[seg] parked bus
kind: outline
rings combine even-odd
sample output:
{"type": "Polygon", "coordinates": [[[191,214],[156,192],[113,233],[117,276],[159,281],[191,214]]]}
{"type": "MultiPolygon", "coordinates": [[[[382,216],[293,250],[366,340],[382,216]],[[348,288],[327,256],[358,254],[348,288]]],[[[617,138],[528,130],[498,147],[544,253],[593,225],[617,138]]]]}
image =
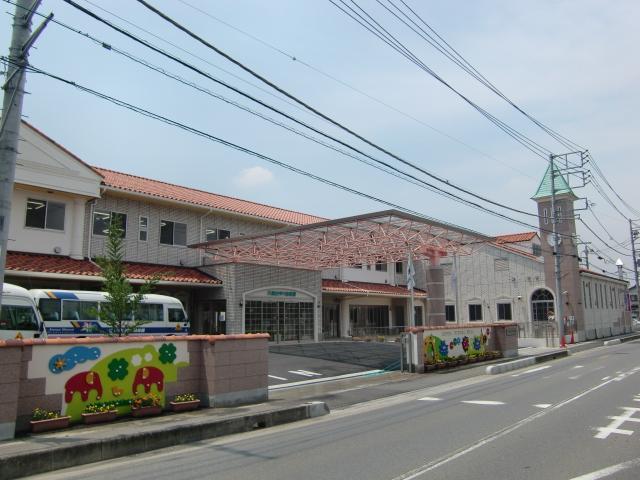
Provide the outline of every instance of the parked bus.
{"type": "Polygon", "coordinates": [[[0,339],[18,339],[37,338],[46,336],[42,320],[33,299],[28,290],[12,284],[4,283],[3,288],[0,316],[0,339]]]}
{"type": "MultiPolygon", "coordinates": [[[[77,337],[109,335],[109,326],[99,320],[98,314],[101,304],[107,302],[107,296],[106,292],[84,291],[52,290],[35,289],[30,292],[41,314],[48,337],[77,337]]],[[[150,294],[144,296],[137,310],[133,315],[133,320],[141,319],[147,321],[135,330],[131,335],[185,335],[189,333],[189,323],[181,302],[177,299],[169,296],[150,294]]]]}

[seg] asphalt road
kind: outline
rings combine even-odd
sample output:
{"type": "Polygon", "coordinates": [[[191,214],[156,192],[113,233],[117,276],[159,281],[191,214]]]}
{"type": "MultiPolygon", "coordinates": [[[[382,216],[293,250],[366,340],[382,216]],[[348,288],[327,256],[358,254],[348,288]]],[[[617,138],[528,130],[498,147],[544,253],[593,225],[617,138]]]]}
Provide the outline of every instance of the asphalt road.
{"type": "Polygon", "coordinates": [[[594,479],[640,479],[640,341],[593,349],[559,360],[495,376],[477,376],[459,379],[453,375],[447,383],[334,410],[329,416],[297,423],[55,472],[32,478],[61,479],[204,479],[364,479],[368,480],[455,479],[594,479]]]}

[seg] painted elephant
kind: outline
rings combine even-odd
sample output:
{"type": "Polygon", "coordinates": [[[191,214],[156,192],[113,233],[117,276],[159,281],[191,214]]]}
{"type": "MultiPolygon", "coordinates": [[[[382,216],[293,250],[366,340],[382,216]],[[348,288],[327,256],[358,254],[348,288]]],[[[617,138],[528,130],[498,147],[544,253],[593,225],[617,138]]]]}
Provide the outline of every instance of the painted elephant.
{"type": "Polygon", "coordinates": [[[72,400],[75,393],[79,391],[82,401],[87,401],[89,396],[89,392],[93,390],[97,390],[97,395],[96,400],[98,400],[102,397],[103,389],[99,374],[91,371],[85,371],[72,376],[65,384],[65,402],[69,404],[72,400]]]}
{"type": "Polygon", "coordinates": [[[132,388],[134,396],[137,394],[137,388],[140,384],[144,386],[145,393],[150,393],[151,385],[156,384],[158,392],[163,391],[164,381],[164,375],[162,371],[155,367],[150,366],[148,367],[143,367],[137,370],[132,388]]]}

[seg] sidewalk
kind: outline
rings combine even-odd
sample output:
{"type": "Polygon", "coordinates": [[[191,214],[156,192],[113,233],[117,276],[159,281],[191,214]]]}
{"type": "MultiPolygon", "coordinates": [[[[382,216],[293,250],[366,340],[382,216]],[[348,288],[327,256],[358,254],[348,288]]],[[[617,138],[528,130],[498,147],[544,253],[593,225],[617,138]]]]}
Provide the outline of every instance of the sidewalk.
{"type": "MultiPolygon", "coordinates": [[[[358,376],[353,378],[331,379],[333,381],[309,382],[295,388],[270,389],[269,401],[261,404],[230,408],[201,409],[194,412],[176,414],[166,413],[161,416],[138,420],[125,418],[106,425],[80,426],[57,432],[26,436],[10,441],[0,442],[0,476],[5,480],[129,455],[287,423],[329,414],[329,408],[342,408],[358,403],[485,374],[486,364],[478,364],[472,367],[425,375],[394,372],[358,376]]],[[[601,346],[607,341],[618,338],[621,342],[640,339],[640,333],[570,345],[565,348],[526,348],[519,350],[519,359],[530,358],[537,363],[601,346]]],[[[492,364],[511,360],[503,359],[492,364]]]]}
{"type": "Polygon", "coordinates": [[[107,425],[79,426],[61,431],[26,436],[9,441],[0,442],[0,477],[4,480],[125,456],[143,452],[277,425],[325,415],[330,412],[324,402],[302,402],[276,400],[261,404],[231,408],[202,409],[192,412],[176,414],[166,413],[161,416],[138,420],[126,418],[107,425]]]}

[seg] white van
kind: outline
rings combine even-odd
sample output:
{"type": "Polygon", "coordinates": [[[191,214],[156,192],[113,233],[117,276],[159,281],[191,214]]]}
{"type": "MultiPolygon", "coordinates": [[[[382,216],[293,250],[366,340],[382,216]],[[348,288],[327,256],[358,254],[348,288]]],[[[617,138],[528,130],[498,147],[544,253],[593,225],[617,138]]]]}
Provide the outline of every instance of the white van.
{"type": "MultiPolygon", "coordinates": [[[[89,291],[51,290],[35,289],[30,291],[44,321],[45,328],[49,338],[62,337],[79,337],[109,335],[109,326],[99,320],[97,313],[102,303],[107,302],[107,296],[106,292],[89,291]]],[[[187,317],[181,302],[173,297],[161,295],[150,294],[144,296],[137,310],[134,314],[134,318],[147,321],[136,329],[133,335],[187,335],[189,331],[189,325],[187,317]]]]}
{"type": "Polygon", "coordinates": [[[46,335],[41,317],[37,309],[33,299],[28,290],[12,284],[4,283],[3,288],[0,315],[0,339],[24,339],[45,337],[46,335]]]}

